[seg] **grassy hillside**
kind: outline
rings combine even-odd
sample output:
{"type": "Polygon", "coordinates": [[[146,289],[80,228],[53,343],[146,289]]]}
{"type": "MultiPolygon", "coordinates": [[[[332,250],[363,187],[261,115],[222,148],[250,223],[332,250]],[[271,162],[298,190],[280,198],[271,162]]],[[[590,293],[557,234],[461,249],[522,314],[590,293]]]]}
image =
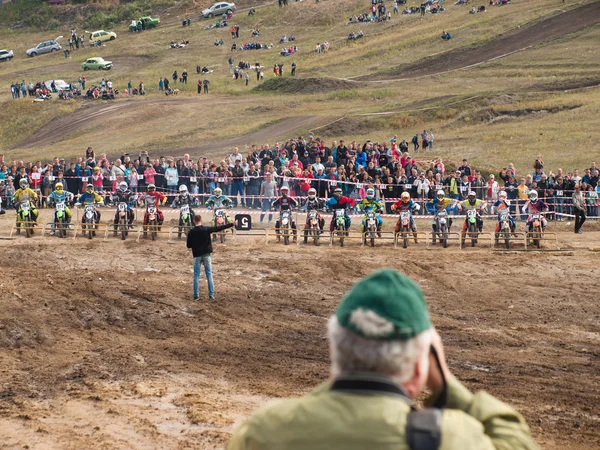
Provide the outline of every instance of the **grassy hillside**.
{"type": "MultiPolygon", "coordinates": [[[[188,148],[253,132],[284,117],[320,116],[315,125],[284,131],[270,141],[312,131],[329,140],[388,140],[392,135],[408,139],[417,131],[431,128],[437,137],[434,155],[458,160],[465,156],[478,165],[499,168],[512,161],[520,172],[528,171],[535,155],[542,153],[548,166],[582,167],[589,162],[598,134],[595,122],[600,104],[600,68],[597,64],[600,27],[596,25],[518,53],[477,66],[428,77],[403,80],[382,80],[381,75],[448,51],[471,49],[591,1],[533,0],[514,0],[510,6],[488,8],[486,13],[470,15],[468,7],[445,2],[446,12],[434,16],[397,15],[390,22],[345,25],[348,17],[368,10],[368,0],[323,0],[318,5],[311,1],[293,2],[282,10],[275,3],[256,8],[256,15],[246,15],[251,2],[241,3],[231,23],[241,27],[239,44],[253,41],[273,45],[269,50],[232,51],[229,29],[202,29],[216,20],[200,20],[198,14],[209,2],[146,5],[151,10],[160,11],[161,26],[136,35],[126,31],[127,16],[111,30],[118,32],[118,39],[100,48],[73,51],[71,60],[58,54],[26,59],[23,52],[41,40],[68,34],[71,27],[89,30],[80,16],[50,32],[30,27],[2,30],[2,46],[15,50],[15,60],[0,66],[0,100],[5,106],[0,112],[0,148],[7,154],[22,158],[46,154],[79,155],[87,145],[112,153],[142,147],[178,155],[177,148],[188,148]],[[11,100],[8,85],[14,80],[62,79],[73,82],[82,73],[78,65],[90,56],[101,56],[116,63],[111,73],[86,73],[91,84],[108,75],[119,88],[144,81],[149,94],[143,99],[119,99],[112,104],[127,102],[127,106],[65,128],[50,145],[21,148],[17,145],[53,117],[69,122],[68,114],[85,119],[88,109],[108,106],[99,102],[77,101],[68,104],[53,102],[41,105],[11,100]],[[265,66],[265,80],[258,83],[252,71],[249,85],[231,79],[227,62],[228,56],[265,66]],[[180,95],[167,98],[157,90],[158,79],[186,69],[191,77],[187,85],[176,84],[180,95]],[[195,65],[210,67],[210,95],[197,96],[195,65]],[[299,54],[282,58],[278,41],[283,34],[296,35],[299,54]],[[190,40],[185,49],[168,49],[170,40],[190,40]],[[315,43],[329,41],[330,52],[318,54],[314,51],[315,43]],[[277,63],[284,63],[284,77],[275,79],[271,68],[277,63]],[[364,31],[366,37],[356,42],[347,41],[348,32],[364,31]],[[442,30],[450,30],[454,37],[449,43],[438,38],[442,30]],[[292,61],[298,65],[298,76],[292,80],[289,76],[292,61]],[[179,20],[190,15],[193,25],[183,28],[179,20]],[[249,36],[253,27],[261,30],[259,38],[249,36]],[[223,38],[225,46],[214,46],[212,42],[223,38]]],[[[201,154],[217,157],[224,151],[212,150],[201,154]]]]}

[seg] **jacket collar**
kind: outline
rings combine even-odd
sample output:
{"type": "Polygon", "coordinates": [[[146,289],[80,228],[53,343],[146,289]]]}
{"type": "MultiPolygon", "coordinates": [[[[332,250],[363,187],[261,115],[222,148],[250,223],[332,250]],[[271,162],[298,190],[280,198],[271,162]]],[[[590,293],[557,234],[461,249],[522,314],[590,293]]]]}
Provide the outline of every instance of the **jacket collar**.
{"type": "Polygon", "coordinates": [[[411,407],[413,403],[408,394],[403,387],[395,383],[389,378],[380,374],[368,373],[354,373],[350,374],[345,374],[335,379],[330,388],[331,391],[363,395],[400,397],[407,402],[411,407]]]}

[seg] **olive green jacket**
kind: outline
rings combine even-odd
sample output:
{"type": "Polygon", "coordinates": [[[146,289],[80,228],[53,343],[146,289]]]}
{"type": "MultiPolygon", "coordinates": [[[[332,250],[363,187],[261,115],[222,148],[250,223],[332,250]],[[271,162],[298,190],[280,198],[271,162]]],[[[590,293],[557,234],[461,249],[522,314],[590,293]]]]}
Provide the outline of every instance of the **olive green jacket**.
{"type": "MultiPolygon", "coordinates": [[[[405,435],[407,417],[411,409],[410,401],[404,397],[383,393],[372,395],[330,391],[331,382],[320,386],[307,396],[276,401],[258,410],[234,433],[227,446],[227,450],[409,450],[405,435]]],[[[443,410],[441,429],[442,436],[440,450],[538,450],[537,446],[523,417],[511,407],[484,392],[472,393],[453,377],[448,380],[448,399],[447,408],[443,410]]],[[[391,383],[390,379],[369,375],[370,379],[391,383]]],[[[436,394],[425,403],[429,405],[434,403],[436,394]]]]}

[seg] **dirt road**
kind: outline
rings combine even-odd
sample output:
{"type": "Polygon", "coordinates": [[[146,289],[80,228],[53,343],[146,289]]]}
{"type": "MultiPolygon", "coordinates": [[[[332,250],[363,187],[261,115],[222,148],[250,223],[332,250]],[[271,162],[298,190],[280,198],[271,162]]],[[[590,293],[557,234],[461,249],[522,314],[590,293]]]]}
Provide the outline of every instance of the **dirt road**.
{"type": "MultiPolygon", "coordinates": [[[[54,119],[43,126],[26,139],[13,147],[22,149],[47,147],[59,142],[80,130],[96,123],[100,124],[110,115],[118,111],[141,108],[156,105],[166,105],[173,106],[196,103],[205,105],[206,101],[202,98],[189,97],[173,98],[162,97],[145,100],[123,100],[111,102],[89,102],[80,109],[73,113],[64,115],[54,119]]],[[[217,150],[250,144],[259,144],[279,137],[286,138],[293,132],[321,121],[329,120],[318,116],[298,116],[296,117],[288,117],[252,133],[245,135],[192,147],[165,149],[164,153],[181,154],[190,152],[217,150]]],[[[223,98],[219,100],[220,104],[227,103],[235,103],[240,100],[223,98]]]]}
{"type": "Polygon", "coordinates": [[[544,43],[578,31],[600,22],[600,2],[597,1],[556,15],[547,19],[520,28],[499,36],[487,43],[476,47],[466,49],[462,48],[436,55],[408,65],[399,67],[389,72],[369,75],[353,78],[357,81],[397,80],[414,78],[433,75],[470,67],[544,43]]]}
{"type": "MultiPolygon", "coordinates": [[[[168,244],[163,237],[155,243],[113,240],[107,242],[35,237],[1,242],[3,276],[0,282],[0,400],[0,430],[4,448],[55,449],[211,449],[222,448],[232,429],[257,406],[275,397],[302,394],[328,377],[328,357],[324,333],[326,321],[340,298],[356,278],[382,266],[395,266],[420,282],[429,300],[433,320],[445,340],[451,370],[473,390],[485,389],[516,406],[525,415],[543,449],[589,450],[598,446],[600,387],[596,381],[600,364],[600,307],[597,301],[598,254],[583,249],[600,240],[600,231],[580,235],[562,234],[559,246],[573,250],[547,253],[497,252],[482,248],[425,250],[424,245],[395,250],[387,243],[370,250],[350,241],[347,247],[265,245],[264,239],[244,236],[217,246],[213,261],[218,301],[208,303],[203,280],[201,302],[191,302],[191,259],[182,242],[168,244]]],[[[0,217],[0,235],[5,235],[14,217],[13,213],[0,217]]],[[[104,221],[112,215],[103,210],[104,221]]]]}

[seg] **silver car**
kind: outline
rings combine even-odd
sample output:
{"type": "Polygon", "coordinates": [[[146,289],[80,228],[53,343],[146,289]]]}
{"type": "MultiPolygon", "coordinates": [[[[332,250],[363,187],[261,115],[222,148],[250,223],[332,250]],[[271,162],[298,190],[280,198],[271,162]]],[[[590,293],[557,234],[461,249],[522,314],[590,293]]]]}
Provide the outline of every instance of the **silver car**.
{"type": "Polygon", "coordinates": [[[0,61],[8,61],[12,59],[14,55],[12,50],[0,50],[0,61]]]}
{"type": "Polygon", "coordinates": [[[236,8],[235,3],[220,2],[214,4],[209,8],[202,11],[202,16],[205,18],[211,18],[215,16],[219,16],[226,13],[228,14],[233,12],[236,8]]]}
{"type": "Polygon", "coordinates": [[[61,50],[61,47],[56,40],[47,40],[49,41],[44,41],[38,44],[37,46],[26,51],[27,56],[33,57],[42,54],[46,53],[55,52],[61,50]]]}

